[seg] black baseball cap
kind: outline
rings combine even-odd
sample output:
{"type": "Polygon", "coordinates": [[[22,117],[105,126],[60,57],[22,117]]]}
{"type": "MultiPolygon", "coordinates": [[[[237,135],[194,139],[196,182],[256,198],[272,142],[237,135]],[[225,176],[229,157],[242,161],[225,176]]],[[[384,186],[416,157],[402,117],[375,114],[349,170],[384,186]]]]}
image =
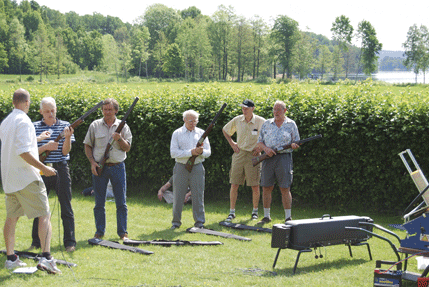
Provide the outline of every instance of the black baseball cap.
{"type": "Polygon", "coordinates": [[[242,104],[239,105],[242,107],[244,107],[251,108],[255,106],[253,101],[249,99],[245,99],[247,100],[244,100],[242,104]]]}

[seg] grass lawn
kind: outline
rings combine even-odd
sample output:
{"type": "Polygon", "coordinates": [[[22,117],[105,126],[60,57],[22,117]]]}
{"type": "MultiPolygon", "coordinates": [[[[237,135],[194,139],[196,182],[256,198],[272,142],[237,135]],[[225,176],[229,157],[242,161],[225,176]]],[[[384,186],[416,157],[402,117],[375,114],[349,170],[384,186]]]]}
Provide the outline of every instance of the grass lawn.
{"type": "MultiPolygon", "coordinates": [[[[62,226],[59,219],[58,204],[53,191],[50,196],[53,233],[51,248],[54,257],[75,263],[79,266],[69,269],[61,264],[62,275],[52,275],[39,271],[31,275],[22,275],[12,274],[1,265],[0,270],[0,285],[9,286],[373,286],[373,273],[375,266],[375,260],[396,260],[395,255],[388,243],[373,237],[369,241],[374,261],[369,260],[366,246],[352,247],[354,257],[350,257],[347,246],[339,245],[318,249],[317,256],[320,251],[324,258],[315,259],[315,253],[302,253],[296,274],[291,274],[298,252],[290,249],[282,250],[274,270],[272,266],[277,250],[270,247],[271,234],[236,230],[220,226],[218,223],[226,218],[229,208],[229,202],[206,202],[206,227],[251,238],[250,242],[200,234],[187,233],[186,228],[193,226],[192,210],[190,205],[185,205],[182,218],[183,224],[180,229],[170,230],[172,216],[171,205],[158,201],[155,195],[146,198],[133,195],[128,198],[128,229],[130,238],[144,240],[162,239],[166,240],[213,241],[221,241],[224,245],[216,246],[177,246],[165,247],[150,245],[140,245],[142,249],[153,251],[153,255],[143,255],[130,252],[89,245],[86,241],[94,235],[95,227],[93,216],[94,197],[83,197],[76,188],[72,202],[75,214],[77,249],[73,254],[66,253],[62,244],[62,230],[62,226]]],[[[31,221],[22,217],[16,226],[16,250],[24,250],[31,245],[31,221]]],[[[327,213],[333,216],[347,215],[338,213],[334,210],[317,210],[297,206],[293,208],[292,214],[294,219],[317,218],[327,213]]],[[[107,224],[105,239],[117,241],[115,206],[114,202],[106,202],[107,224]]],[[[251,204],[249,199],[239,198],[236,222],[253,225],[257,222],[250,220],[251,204]]],[[[386,227],[390,223],[401,223],[400,217],[394,217],[367,212],[354,215],[371,217],[376,223],[386,227]]],[[[267,226],[284,221],[284,212],[279,203],[274,202],[271,214],[274,221],[267,226]]],[[[0,194],[0,216],[2,225],[6,214],[5,209],[4,194],[0,194]]],[[[413,257],[409,262],[408,270],[416,271],[417,262],[413,257]]],[[[398,242],[391,236],[377,231],[398,246],[398,242]]],[[[35,262],[29,259],[22,259],[30,266],[36,266],[35,262]]],[[[6,255],[0,255],[0,265],[6,260],[6,255]]],[[[394,230],[403,239],[405,232],[394,230]]],[[[415,283],[404,282],[403,286],[415,286],[415,283]]],[[[3,238],[0,242],[0,249],[5,249],[3,238]]],[[[263,211],[260,202],[260,216],[263,211]]]]}

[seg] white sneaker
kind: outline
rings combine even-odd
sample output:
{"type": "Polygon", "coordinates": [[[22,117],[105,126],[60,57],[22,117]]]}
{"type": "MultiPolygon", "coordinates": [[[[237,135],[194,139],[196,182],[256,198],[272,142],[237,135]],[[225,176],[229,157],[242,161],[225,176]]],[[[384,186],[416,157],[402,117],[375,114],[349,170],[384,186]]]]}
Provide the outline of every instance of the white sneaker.
{"type": "Polygon", "coordinates": [[[39,261],[38,266],[37,264],[37,269],[42,270],[40,271],[45,271],[49,274],[61,274],[62,272],[56,266],[56,262],[54,258],[52,256],[51,260],[49,260],[44,257],[42,257],[39,261]]]}
{"type": "Polygon", "coordinates": [[[18,255],[16,261],[6,260],[5,264],[5,268],[11,270],[19,267],[23,267],[27,266],[27,264],[20,260],[19,257],[18,255]]]}

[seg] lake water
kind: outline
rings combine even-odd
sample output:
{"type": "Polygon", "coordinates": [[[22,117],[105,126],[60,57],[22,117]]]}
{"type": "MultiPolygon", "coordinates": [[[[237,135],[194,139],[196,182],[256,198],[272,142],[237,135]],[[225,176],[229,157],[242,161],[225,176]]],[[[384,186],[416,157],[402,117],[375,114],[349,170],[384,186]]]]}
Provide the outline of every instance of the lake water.
{"type": "MultiPolygon", "coordinates": [[[[399,84],[402,83],[414,83],[416,82],[415,75],[412,71],[396,71],[386,72],[382,71],[372,75],[375,79],[389,83],[399,84]]],[[[419,73],[417,77],[417,83],[423,83],[424,80],[423,73],[419,73]]],[[[426,78],[424,82],[429,83],[429,73],[426,73],[426,78]]]]}

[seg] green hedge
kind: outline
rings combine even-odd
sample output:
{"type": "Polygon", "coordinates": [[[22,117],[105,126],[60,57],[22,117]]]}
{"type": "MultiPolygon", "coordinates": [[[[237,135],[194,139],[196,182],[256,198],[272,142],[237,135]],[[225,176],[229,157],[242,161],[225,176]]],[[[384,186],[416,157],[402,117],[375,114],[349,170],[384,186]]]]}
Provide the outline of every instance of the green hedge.
{"type": "MultiPolygon", "coordinates": [[[[284,100],[289,108],[287,116],[296,121],[302,138],[322,134],[323,138],[306,144],[294,153],[294,182],[292,188],[294,199],[303,204],[336,207],[340,210],[369,208],[387,212],[402,211],[418,193],[397,153],[410,148],[425,173],[429,162],[428,103],[427,91],[417,92],[408,88],[401,88],[401,93],[393,93],[398,88],[388,87],[381,89],[369,82],[352,86],[301,85],[297,83],[275,85],[191,84],[175,90],[168,88],[149,91],[137,86],[116,85],[66,84],[57,86],[51,85],[36,85],[28,87],[34,101],[28,116],[39,121],[38,106],[43,96],[54,96],[57,101],[59,118],[72,122],[99,101],[108,97],[115,97],[122,107],[118,115],[120,119],[135,97],[139,96],[140,100],[127,121],[133,133],[133,145],[126,162],[128,183],[139,188],[140,192],[154,193],[171,175],[174,162],[170,156],[169,147],[172,132],[183,124],[182,113],[188,109],[196,109],[200,114],[199,128],[206,128],[224,101],[228,104],[209,137],[212,148],[212,156],[205,162],[206,174],[206,198],[228,198],[229,190],[228,175],[232,151],[220,130],[230,119],[242,112],[239,105],[244,98],[252,98],[257,106],[255,113],[266,118],[272,118],[272,106],[276,99],[284,100]]],[[[91,121],[102,116],[100,111],[91,115],[75,132],[76,141],[71,152],[71,164],[73,182],[90,184],[90,166],[84,154],[82,142],[91,121]]],[[[11,97],[13,89],[0,92],[2,99],[0,117],[4,118],[11,109],[11,97]]]]}

